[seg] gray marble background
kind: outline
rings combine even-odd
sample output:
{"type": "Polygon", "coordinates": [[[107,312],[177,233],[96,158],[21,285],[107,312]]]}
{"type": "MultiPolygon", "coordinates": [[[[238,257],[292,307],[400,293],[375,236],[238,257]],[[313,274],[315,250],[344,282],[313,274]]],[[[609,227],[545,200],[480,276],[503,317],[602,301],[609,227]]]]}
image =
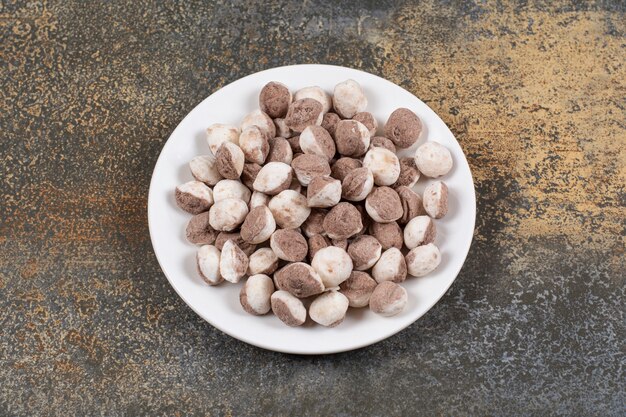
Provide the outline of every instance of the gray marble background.
{"type": "Polygon", "coordinates": [[[0,416],[69,415],[400,416],[623,416],[625,411],[624,222],[626,69],[624,65],[626,8],[624,2],[504,1],[357,2],[304,0],[295,2],[143,2],[9,1],[0,3],[0,193],[0,416]],[[475,239],[466,264],[451,289],[429,313],[401,333],[375,345],[354,352],[318,357],[292,356],[264,351],[230,338],[201,320],[177,297],[160,270],[150,245],[146,217],[146,200],[151,172],[162,145],[184,115],[215,89],[255,71],[293,63],[326,63],[350,66],[377,74],[405,87],[429,104],[453,130],[467,155],[477,184],[478,214],[475,239]]]}

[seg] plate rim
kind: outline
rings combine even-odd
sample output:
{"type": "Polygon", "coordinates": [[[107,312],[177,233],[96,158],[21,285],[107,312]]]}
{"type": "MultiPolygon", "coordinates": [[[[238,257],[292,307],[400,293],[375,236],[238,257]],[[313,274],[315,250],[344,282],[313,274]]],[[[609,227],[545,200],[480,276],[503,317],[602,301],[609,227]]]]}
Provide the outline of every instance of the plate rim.
{"type": "Polygon", "coordinates": [[[344,66],[325,64],[295,64],[269,68],[249,74],[232,81],[216,90],[199,102],[183,117],[172,131],[161,148],[159,155],[152,170],[147,200],[147,216],[150,239],[153,251],[161,270],[176,293],[192,311],[209,324],[220,331],[235,339],[257,347],[271,351],[299,355],[324,355],[352,351],[372,345],[396,335],[416,322],[432,309],[445,295],[456,280],[467,259],[468,254],[474,239],[477,207],[475,184],[471,169],[465,153],[456,137],[450,128],[437,113],[431,107],[410,91],[378,75],[354,68],[344,66]],[[441,120],[461,150],[465,162],[467,166],[472,186],[470,191],[472,199],[471,212],[471,236],[462,252],[463,261],[454,273],[454,277],[445,288],[441,295],[433,300],[427,308],[412,321],[399,327],[395,328],[393,332],[362,342],[358,342],[350,347],[311,352],[310,351],[276,347],[247,337],[231,333],[228,328],[213,321],[203,315],[185,298],[164,267],[163,262],[157,252],[153,230],[153,216],[151,208],[155,193],[155,173],[164,159],[165,149],[170,145],[170,141],[196,108],[222,90],[237,82],[272,71],[291,68],[295,69],[299,67],[325,67],[329,69],[355,71],[369,77],[374,77],[383,82],[402,89],[423,104],[441,120]]]}

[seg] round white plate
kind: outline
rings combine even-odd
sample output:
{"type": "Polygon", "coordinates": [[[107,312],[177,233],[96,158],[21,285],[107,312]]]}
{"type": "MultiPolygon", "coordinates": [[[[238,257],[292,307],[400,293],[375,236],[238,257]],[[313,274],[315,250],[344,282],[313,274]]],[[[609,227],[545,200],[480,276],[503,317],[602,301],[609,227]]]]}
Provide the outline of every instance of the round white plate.
{"type": "MultiPolygon", "coordinates": [[[[323,354],[352,350],[378,342],[402,330],[426,313],[445,293],[457,276],[466,258],[472,238],[476,213],[474,186],[469,166],[460,146],[444,122],[425,104],[406,90],[378,76],[348,68],[325,65],[296,65],[271,69],[244,77],[215,92],[192,110],[176,128],[163,148],[154,170],[149,193],[148,216],[152,244],[159,263],[170,283],[183,300],[199,315],[218,329],[242,341],[270,350],[300,354],[323,354]],[[317,85],[331,92],[336,84],[350,78],[361,84],[369,100],[368,110],[378,119],[380,131],[390,113],[398,107],[408,107],[421,118],[424,128],[418,143],[411,149],[403,151],[401,155],[414,155],[414,148],[428,140],[440,142],[451,151],[454,161],[454,169],[442,179],[450,187],[449,211],[445,218],[436,221],[437,231],[436,243],[442,252],[442,263],[433,273],[421,278],[409,277],[402,285],[408,290],[408,303],[406,309],[398,315],[390,318],[381,317],[366,309],[351,309],[343,323],[334,328],[325,328],[319,325],[307,325],[297,328],[288,327],[271,314],[261,317],[252,316],[244,312],[239,303],[239,293],[242,283],[236,284],[224,283],[215,287],[207,286],[197,274],[195,262],[196,247],[185,240],[184,231],[190,215],[177,208],[174,198],[175,186],[193,179],[187,164],[196,155],[210,153],[205,138],[205,128],[214,123],[239,124],[246,114],[258,107],[258,94],[263,85],[274,80],[284,83],[293,91],[306,86],[317,85]]],[[[415,189],[421,193],[429,180],[421,177],[415,189]]]]}

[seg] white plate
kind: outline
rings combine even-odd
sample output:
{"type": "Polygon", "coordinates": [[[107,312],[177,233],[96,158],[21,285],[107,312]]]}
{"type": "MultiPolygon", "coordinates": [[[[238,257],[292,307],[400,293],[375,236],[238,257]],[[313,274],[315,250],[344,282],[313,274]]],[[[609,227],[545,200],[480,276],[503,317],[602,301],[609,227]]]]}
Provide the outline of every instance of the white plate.
{"type": "MultiPolygon", "coordinates": [[[[244,77],[215,92],[192,110],[176,128],[163,148],[154,170],[149,193],[148,216],[151,239],[158,260],[170,283],[185,302],[199,315],[218,329],[240,340],[269,350],[301,354],[323,354],[352,350],[378,342],[402,330],[426,313],[445,293],[457,276],[466,258],[473,235],[476,207],[473,181],[468,164],[460,146],[444,122],[425,104],[406,90],[378,76],[348,68],[324,65],[296,65],[271,69],[244,77]],[[258,107],[258,94],[263,85],[272,80],[280,81],[294,91],[305,86],[318,85],[331,93],[335,84],[350,78],[361,84],[369,100],[368,110],[378,119],[380,131],[390,113],[398,107],[406,107],[414,111],[422,120],[424,127],[420,140],[413,148],[401,153],[412,155],[416,146],[430,140],[439,142],[447,147],[453,155],[454,169],[443,178],[450,190],[449,211],[445,218],[436,221],[437,231],[436,243],[442,252],[442,262],[436,271],[423,278],[409,277],[403,284],[409,295],[407,308],[399,315],[389,318],[379,316],[366,309],[350,309],[345,321],[335,328],[327,328],[317,325],[289,328],[273,315],[258,317],[245,313],[239,303],[240,284],[234,285],[226,282],[216,287],[207,286],[198,275],[195,264],[196,246],[189,244],[184,237],[185,227],[190,215],[177,208],[174,199],[174,190],[177,185],[193,179],[189,171],[188,162],[197,155],[210,153],[205,140],[205,129],[215,122],[238,125],[246,114],[258,107]]],[[[422,177],[415,188],[421,192],[429,180],[422,177]]]]}

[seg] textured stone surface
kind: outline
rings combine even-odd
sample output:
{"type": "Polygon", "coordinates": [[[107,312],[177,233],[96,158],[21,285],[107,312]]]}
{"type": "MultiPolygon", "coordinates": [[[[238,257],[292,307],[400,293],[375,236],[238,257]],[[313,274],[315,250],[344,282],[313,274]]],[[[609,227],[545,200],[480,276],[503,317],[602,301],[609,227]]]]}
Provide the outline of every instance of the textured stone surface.
{"type": "Polygon", "coordinates": [[[249,4],[245,1],[157,5],[152,2],[0,2],[0,161],[0,415],[458,415],[623,415],[625,401],[624,230],[626,114],[626,5],[618,0],[595,2],[373,2],[302,1],[249,4]],[[151,172],[162,145],[182,117],[212,91],[244,75],[267,68],[294,63],[331,63],[359,68],[393,80],[427,102],[453,130],[467,154],[475,178],[478,201],[477,233],[466,264],[448,294],[424,318],[390,339],[359,351],[323,357],[298,357],[263,351],[226,336],[198,318],[177,296],[161,272],[152,251],[146,222],[146,200],[151,172]]]}

